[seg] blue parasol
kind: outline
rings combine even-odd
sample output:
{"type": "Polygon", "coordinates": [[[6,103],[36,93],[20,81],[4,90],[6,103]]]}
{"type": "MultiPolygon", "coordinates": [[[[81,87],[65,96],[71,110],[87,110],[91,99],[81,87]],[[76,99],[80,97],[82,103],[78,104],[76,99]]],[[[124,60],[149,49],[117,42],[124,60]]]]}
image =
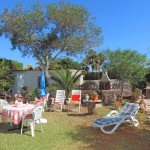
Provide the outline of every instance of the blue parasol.
{"type": "Polygon", "coordinates": [[[47,94],[46,88],[44,87],[46,87],[45,84],[46,80],[45,82],[45,74],[43,68],[41,72],[40,85],[40,97],[46,96],[47,94]]]}

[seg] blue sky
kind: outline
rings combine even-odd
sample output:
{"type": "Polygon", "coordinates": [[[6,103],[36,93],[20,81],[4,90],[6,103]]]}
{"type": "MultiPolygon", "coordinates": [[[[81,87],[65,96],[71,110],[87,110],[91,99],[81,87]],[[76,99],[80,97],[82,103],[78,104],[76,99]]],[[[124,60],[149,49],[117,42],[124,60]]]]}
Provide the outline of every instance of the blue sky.
{"type": "MultiPolygon", "coordinates": [[[[81,5],[88,9],[92,16],[96,17],[96,24],[102,28],[102,35],[104,36],[104,40],[103,44],[99,47],[96,49],[103,50],[109,48],[112,50],[119,49],[117,48],[123,49],[121,50],[128,49],[135,50],[142,54],[146,54],[150,57],[150,4],[150,0],[66,0],[74,4],[81,5]]],[[[3,38],[5,37],[0,37],[0,58],[5,58],[18,61],[23,63],[25,68],[27,64],[31,64],[34,68],[36,65],[36,61],[35,59],[26,57],[24,59],[21,55],[21,53],[16,50],[15,51],[11,51],[11,44],[8,39],[3,38]]],[[[24,7],[28,7],[36,1],[32,0],[0,0],[0,12],[5,8],[13,8],[18,3],[23,4],[24,7]]],[[[41,3],[45,5],[49,3],[56,2],[60,1],[58,0],[40,0],[41,3]]]]}

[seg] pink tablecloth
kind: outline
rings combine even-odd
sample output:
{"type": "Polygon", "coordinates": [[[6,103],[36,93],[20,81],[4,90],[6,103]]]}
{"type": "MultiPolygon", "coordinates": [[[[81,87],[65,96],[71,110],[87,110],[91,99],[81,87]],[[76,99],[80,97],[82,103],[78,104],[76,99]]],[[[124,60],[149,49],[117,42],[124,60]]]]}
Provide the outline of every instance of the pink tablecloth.
{"type": "Polygon", "coordinates": [[[5,119],[5,117],[9,117],[14,123],[15,124],[19,124],[21,122],[22,118],[25,114],[31,114],[32,109],[35,108],[35,105],[31,104],[22,104],[22,106],[19,106],[17,107],[13,105],[8,106],[4,109],[2,111],[2,121],[6,120],[5,119]]]}

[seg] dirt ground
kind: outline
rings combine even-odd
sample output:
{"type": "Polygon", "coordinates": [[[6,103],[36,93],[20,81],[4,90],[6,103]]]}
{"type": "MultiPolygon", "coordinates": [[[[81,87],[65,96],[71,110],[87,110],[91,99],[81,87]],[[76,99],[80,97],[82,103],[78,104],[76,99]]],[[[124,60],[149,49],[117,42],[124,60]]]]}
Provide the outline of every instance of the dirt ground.
{"type": "MultiPolygon", "coordinates": [[[[93,127],[91,125],[92,119],[97,117],[97,115],[89,115],[83,122],[82,127],[82,136],[81,134],[82,139],[86,146],[85,146],[80,149],[95,150],[150,150],[150,119],[147,118],[142,121],[142,117],[138,117],[140,116],[138,115],[145,116],[147,115],[145,114],[139,113],[136,118],[139,120],[140,124],[137,128],[133,126],[128,123],[123,124],[120,126],[118,128],[113,134],[109,135],[103,133],[99,128],[93,127]],[[83,138],[84,136],[84,140],[83,138]]],[[[109,127],[108,130],[109,130],[113,127],[109,127]]]]}

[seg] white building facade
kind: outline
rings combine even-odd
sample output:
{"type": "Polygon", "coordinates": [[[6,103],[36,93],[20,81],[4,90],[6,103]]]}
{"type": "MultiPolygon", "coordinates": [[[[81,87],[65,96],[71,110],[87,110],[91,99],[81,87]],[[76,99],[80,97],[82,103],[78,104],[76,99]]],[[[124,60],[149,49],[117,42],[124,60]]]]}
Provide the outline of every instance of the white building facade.
{"type": "MultiPolygon", "coordinates": [[[[15,70],[17,71],[13,71],[13,75],[14,74],[16,75],[14,87],[13,85],[12,89],[12,93],[14,94],[18,92],[21,92],[19,91],[23,88],[21,87],[27,86],[28,90],[34,90],[34,89],[39,87],[39,83],[41,74],[41,71],[33,70],[15,70]]],[[[83,76],[81,76],[77,83],[79,85],[83,84],[83,76]]],[[[74,74],[77,71],[75,70],[69,70],[74,74]]],[[[54,71],[52,70],[51,70],[52,72],[54,71]]]]}

